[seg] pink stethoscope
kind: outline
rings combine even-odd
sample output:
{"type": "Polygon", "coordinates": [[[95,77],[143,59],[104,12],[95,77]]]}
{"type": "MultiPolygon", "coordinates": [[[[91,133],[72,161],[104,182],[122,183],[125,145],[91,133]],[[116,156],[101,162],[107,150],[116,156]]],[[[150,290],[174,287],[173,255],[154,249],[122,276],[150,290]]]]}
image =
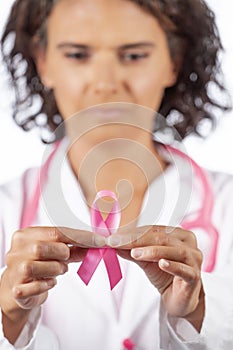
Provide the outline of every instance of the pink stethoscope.
{"type": "MultiPolygon", "coordinates": [[[[196,176],[200,180],[202,193],[202,205],[197,214],[196,218],[188,221],[184,220],[181,225],[184,229],[189,230],[198,229],[196,228],[203,229],[208,234],[210,247],[203,270],[206,272],[212,272],[215,266],[216,262],[219,234],[211,221],[212,217],[214,202],[214,196],[208,175],[205,170],[198,165],[194,160],[180,150],[169,145],[159,144],[164,150],[180,157],[190,163],[196,176]]],[[[34,192],[31,198],[28,198],[26,190],[26,172],[23,179],[24,198],[24,202],[20,224],[20,229],[30,226],[34,221],[37,214],[41,193],[41,189],[46,184],[50,164],[60,144],[60,141],[56,142],[53,150],[47,160],[38,173],[38,178],[36,183],[34,192]]],[[[125,339],[123,343],[125,350],[136,350],[135,344],[133,343],[131,339],[125,339]]]]}

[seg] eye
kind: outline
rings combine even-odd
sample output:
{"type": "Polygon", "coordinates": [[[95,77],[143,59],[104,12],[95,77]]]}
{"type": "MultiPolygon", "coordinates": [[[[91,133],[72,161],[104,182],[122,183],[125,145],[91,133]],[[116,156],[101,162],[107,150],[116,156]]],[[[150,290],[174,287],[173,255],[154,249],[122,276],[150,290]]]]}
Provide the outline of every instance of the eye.
{"type": "Polygon", "coordinates": [[[129,62],[134,61],[132,62],[139,61],[140,61],[148,57],[149,55],[148,53],[144,52],[125,52],[120,54],[120,58],[122,61],[129,62]]]}
{"type": "Polygon", "coordinates": [[[69,58],[74,60],[83,61],[87,60],[89,57],[89,53],[85,51],[78,51],[76,52],[69,52],[65,53],[65,57],[69,58]]]}

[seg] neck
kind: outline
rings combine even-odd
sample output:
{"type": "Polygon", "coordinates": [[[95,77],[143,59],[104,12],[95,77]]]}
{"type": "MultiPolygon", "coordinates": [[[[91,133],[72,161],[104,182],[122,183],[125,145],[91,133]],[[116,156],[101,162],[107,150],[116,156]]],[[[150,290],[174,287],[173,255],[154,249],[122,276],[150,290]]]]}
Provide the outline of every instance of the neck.
{"type": "Polygon", "coordinates": [[[68,156],[71,166],[75,174],[78,179],[88,203],[92,202],[97,192],[104,189],[110,190],[116,193],[123,206],[130,199],[143,198],[146,190],[151,182],[162,173],[166,166],[166,164],[159,155],[153,143],[152,138],[148,141],[145,140],[141,141],[118,139],[106,141],[95,145],[88,143],[85,138],[81,138],[73,144],[69,151],[68,156]]]}

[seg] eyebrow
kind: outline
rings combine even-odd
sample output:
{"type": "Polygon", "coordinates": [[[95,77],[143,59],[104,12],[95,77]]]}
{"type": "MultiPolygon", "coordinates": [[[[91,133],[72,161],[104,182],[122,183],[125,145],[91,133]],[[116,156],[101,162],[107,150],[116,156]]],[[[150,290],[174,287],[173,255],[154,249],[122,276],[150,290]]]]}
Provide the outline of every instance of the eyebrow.
{"type": "MultiPolygon", "coordinates": [[[[119,46],[117,49],[122,50],[133,49],[135,48],[150,47],[152,48],[155,47],[155,44],[151,42],[139,42],[135,43],[132,43],[119,46]]],[[[58,49],[69,48],[81,49],[85,50],[90,49],[90,46],[82,44],[80,44],[69,42],[64,42],[60,43],[56,46],[58,49]]]]}

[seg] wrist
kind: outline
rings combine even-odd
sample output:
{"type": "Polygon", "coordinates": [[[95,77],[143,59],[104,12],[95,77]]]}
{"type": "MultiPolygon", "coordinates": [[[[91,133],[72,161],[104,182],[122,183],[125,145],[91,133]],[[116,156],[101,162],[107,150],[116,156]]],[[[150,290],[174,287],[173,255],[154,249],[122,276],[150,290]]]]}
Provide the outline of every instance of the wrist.
{"type": "Polygon", "coordinates": [[[0,280],[0,306],[2,313],[2,323],[4,335],[12,345],[14,343],[21,332],[28,319],[31,310],[23,309],[17,304],[12,295],[10,288],[6,287],[9,286],[4,272],[0,280]]]}
{"type": "Polygon", "coordinates": [[[202,326],[203,321],[205,313],[205,295],[204,290],[202,285],[199,295],[199,301],[197,306],[195,310],[189,314],[184,317],[182,317],[192,324],[195,329],[200,333],[202,326]]]}
{"type": "Polygon", "coordinates": [[[4,336],[6,337],[11,344],[14,344],[21,332],[28,320],[29,316],[31,310],[25,310],[19,307],[16,303],[3,300],[2,296],[1,294],[0,303],[2,314],[2,324],[4,336]]]}

